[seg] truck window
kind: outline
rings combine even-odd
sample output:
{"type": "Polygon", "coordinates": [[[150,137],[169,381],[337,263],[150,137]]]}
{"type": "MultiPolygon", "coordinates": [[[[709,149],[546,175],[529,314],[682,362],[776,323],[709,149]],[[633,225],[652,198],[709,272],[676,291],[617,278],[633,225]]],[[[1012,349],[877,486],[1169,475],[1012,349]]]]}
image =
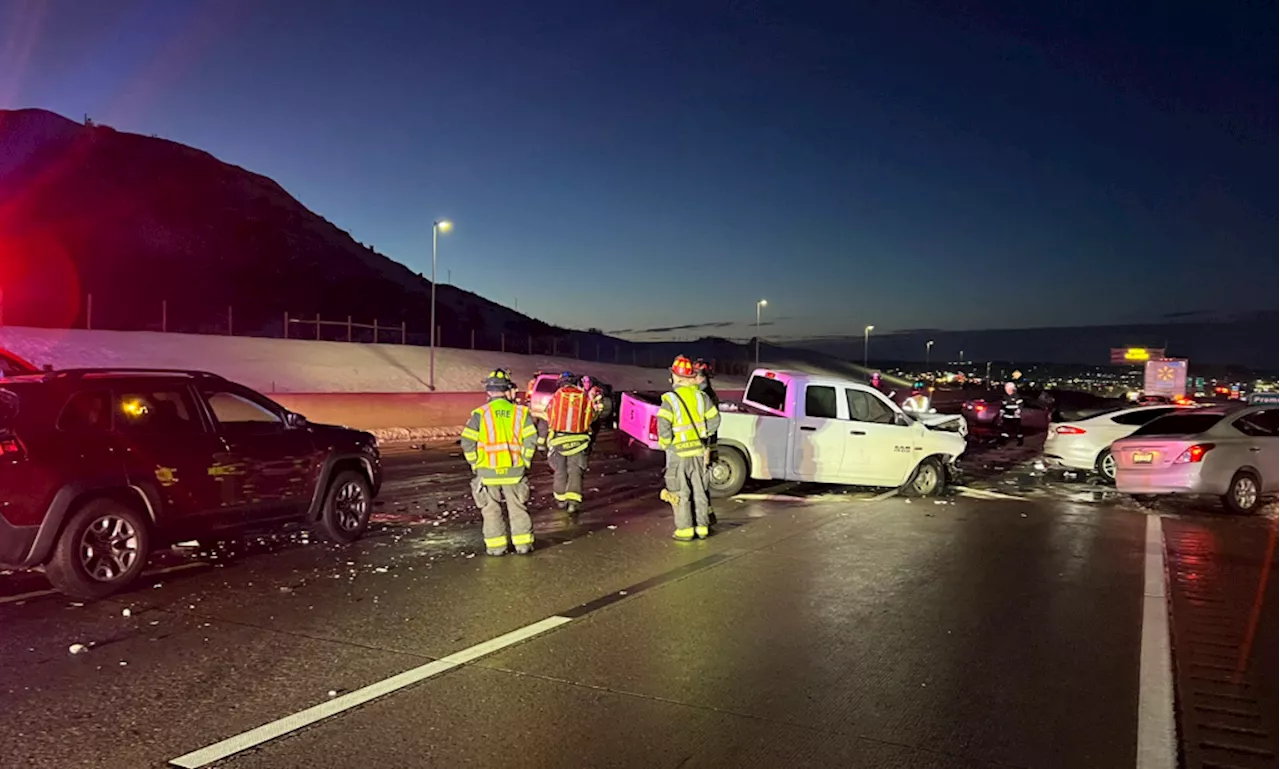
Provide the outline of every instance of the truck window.
{"type": "Polygon", "coordinates": [[[889,407],[877,398],[868,393],[853,389],[846,390],[850,419],[854,421],[884,424],[892,424],[894,420],[894,413],[889,407]]]}
{"type": "Polygon", "coordinates": [[[744,399],[769,409],[779,411],[784,410],[786,397],[787,386],[781,381],[760,376],[756,376],[751,379],[748,390],[744,399]]]}
{"type": "Polygon", "coordinates": [[[101,432],[110,430],[112,421],[111,394],[110,390],[89,390],[75,393],[71,396],[61,412],[56,426],[59,431],[74,432],[101,432]]]}
{"type": "Polygon", "coordinates": [[[805,411],[807,417],[837,419],[837,407],[836,388],[829,386],[811,386],[806,387],[805,411]]]}

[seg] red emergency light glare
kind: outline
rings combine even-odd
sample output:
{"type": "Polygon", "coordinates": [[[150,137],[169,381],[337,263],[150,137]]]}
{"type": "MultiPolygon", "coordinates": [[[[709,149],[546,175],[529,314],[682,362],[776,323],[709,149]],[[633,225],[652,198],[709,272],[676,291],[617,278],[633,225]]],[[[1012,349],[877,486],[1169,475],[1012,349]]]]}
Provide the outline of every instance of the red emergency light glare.
{"type": "Polygon", "coordinates": [[[764,376],[767,378],[771,379],[775,379],[776,377],[775,373],[773,372],[765,372],[764,376]]]}
{"type": "Polygon", "coordinates": [[[1175,461],[1174,464],[1197,463],[1201,462],[1206,454],[1215,447],[1215,444],[1208,443],[1194,445],[1185,450],[1175,461]]]}
{"type": "Polygon", "coordinates": [[[1071,425],[1065,425],[1054,428],[1057,435],[1078,435],[1085,434],[1087,430],[1071,425]]]}
{"type": "Polygon", "coordinates": [[[974,405],[974,410],[979,413],[983,412],[986,408],[984,404],[979,403],[979,404],[974,405]]]}

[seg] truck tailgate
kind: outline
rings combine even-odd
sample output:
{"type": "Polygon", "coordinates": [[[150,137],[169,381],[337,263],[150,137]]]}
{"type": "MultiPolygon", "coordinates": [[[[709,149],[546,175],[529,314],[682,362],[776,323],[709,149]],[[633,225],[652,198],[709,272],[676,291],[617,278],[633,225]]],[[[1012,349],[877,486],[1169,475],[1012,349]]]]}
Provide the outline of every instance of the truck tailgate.
{"type": "Polygon", "coordinates": [[[622,394],[619,412],[619,429],[634,440],[653,450],[659,449],[656,422],[656,418],[659,407],[657,398],[650,399],[642,394],[626,392],[622,394]]]}

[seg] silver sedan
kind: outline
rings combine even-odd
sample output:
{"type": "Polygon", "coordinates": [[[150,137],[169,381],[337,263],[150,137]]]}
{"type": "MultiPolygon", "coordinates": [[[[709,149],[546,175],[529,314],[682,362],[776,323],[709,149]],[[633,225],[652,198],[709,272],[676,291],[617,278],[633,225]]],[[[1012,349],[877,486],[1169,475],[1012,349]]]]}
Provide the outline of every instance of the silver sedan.
{"type": "Polygon", "coordinates": [[[1111,446],[1116,468],[1116,486],[1119,491],[1136,495],[1212,495],[1221,497],[1228,510],[1239,513],[1254,512],[1265,497],[1276,494],[1280,485],[1277,406],[1204,408],[1172,414],[1152,421],[1111,446]]]}

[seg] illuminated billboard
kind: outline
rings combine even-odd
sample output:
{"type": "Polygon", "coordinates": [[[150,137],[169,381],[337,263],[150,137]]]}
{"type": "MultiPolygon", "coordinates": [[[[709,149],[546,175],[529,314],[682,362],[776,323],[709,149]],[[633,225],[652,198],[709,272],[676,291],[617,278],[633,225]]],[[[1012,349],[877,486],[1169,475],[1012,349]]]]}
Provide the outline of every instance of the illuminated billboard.
{"type": "Polygon", "coordinates": [[[1127,348],[1111,348],[1111,364],[1133,365],[1144,364],[1152,360],[1164,359],[1166,351],[1162,348],[1129,347],[1127,348]]]}
{"type": "Polygon", "coordinates": [[[1149,395],[1161,395],[1172,398],[1186,394],[1187,359],[1161,359],[1148,361],[1145,365],[1144,394],[1149,395]]]}

